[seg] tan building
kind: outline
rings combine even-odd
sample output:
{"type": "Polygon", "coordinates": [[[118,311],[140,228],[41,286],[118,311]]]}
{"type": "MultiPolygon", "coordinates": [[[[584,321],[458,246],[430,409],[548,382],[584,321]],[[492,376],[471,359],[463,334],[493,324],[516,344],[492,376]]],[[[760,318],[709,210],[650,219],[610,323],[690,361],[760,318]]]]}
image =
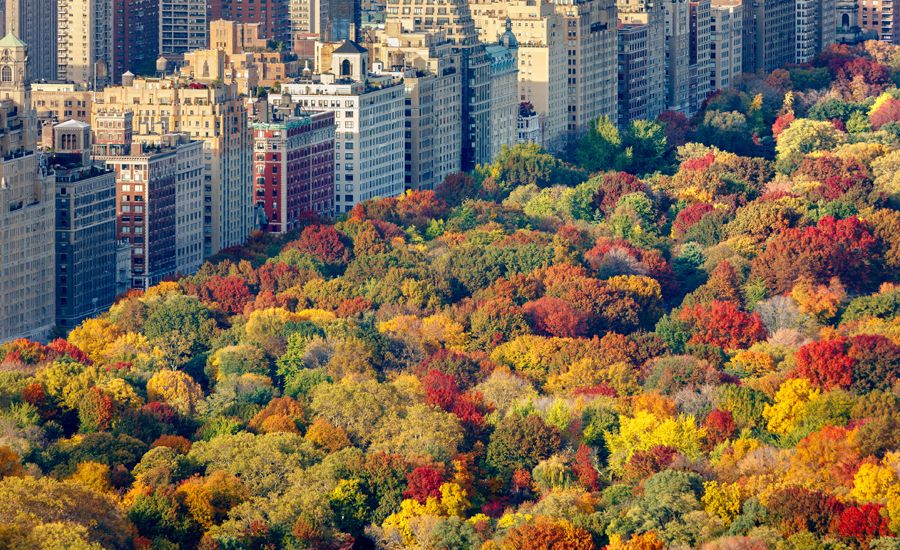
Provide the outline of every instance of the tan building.
{"type": "Polygon", "coordinates": [[[59,80],[91,85],[96,81],[99,86],[106,84],[113,64],[113,15],[112,0],[59,0],[57,15],[57,76],[59,80]]]}
{"type": "Polygon", "coordinates": [[[390,22],[384,30],[377,33],[377,40],[372,46],[372,59],[378,67],[375,71],[390,75],[403,82],[406,105],[405,123],[407,132],[405,139],[405,186],[414,189],[433,189],[448,175],[461,170],[461,136],[459,130],[461,114],[461,86],[460,56],[442,32],[402,32],[398,22],[390,22]]]}
{"type": "Polygon", "coordinates": [[[637,119],[653,120],[667,108],[666,89],[666,13],[665,6],[657,2],[648,2],[644,0],[617,0],[617,16],[620,25],[618,39],[619,63],[619,109],[618,116],[619,124],[623,127],[631,121],[637,119]]]}
{"type": "Polygon", "coordinates": [[[57,62],[57,0],[3,0],[5,16],[5,21],[0,21],[5,27],[0,34],[12,34],[19,38],[28,45],[28,70],[31,80],[56,80],[57,62]]]}
{"type": "Polygon", "coordinates": [[[134,114],[134,134],[150,134],[187,133],[192,139],[202,141],[204,154],[204,255],[208,256],[226,247],[242,244],[256,225],[252,202],[252,166],[250,137],[245,103],[238,93],[238,85],[234,82],[223,83],[203,78],[192,80],[178,77],[125,79],[122,86],[110,87],[97,94],[93,107],[93,115],[105,111],[124,112],[129,111],[134,114]]]}
{"type": "Polygon", "coordinates": [[[714,66],[711,86],[712,90],[719,90],[733,85],[742,72],[742,36],[743,14],[743,0],[712,0],[711,8],[712,24],[711,29],[713,37],[711,51],[711,55],[714,66]]]}
{"type": "MultiPolygon", "coordinates": [[[[211,50],[202,50],[185,55],[185,59],[188,64],[187,71],[196,72],[202,60],[208,62],[215,57],[214,51],[223,51],[226,57],[223,61],[225,72],[233,73],[237,79],[240,93],[251,96],[257,86],[270,87],[284,82],[289,78],[298,73],[298,63],[294,61],[285,61],[285,57],[281,52],[267,51],[267,41],[260,36],[261,23],[238,23],[218,19],[210,24],[211,50]]],[[[218,59],[211,62],[218,64],[218,59]]]]}
{"type": "Polygon", "coordinates": [[[586,131],[592,122],[601,116],[606,116],[613,120],[617,119],[617,78],[618,64],[617,41],[617,20],[615,0],[553,0],[556,12],[565,28],[567,81],[567,131],[570,142],[586,131]]]}
{"type": "Polygon", "coordinates": [[[518,76],[518,45],[511,31],[506,35],[507,41],[501,40],[501,44],[493,44],[485,47],[490,64],[490,98],[491,134],[490,138],[491,150],[491,159],[496,158],[505,147],[511,147],[517,143],[517,123],[519,108],[519,103],[517,86],[518,76]]]}
{"type": "Polygon", "coordinates": [[[258,23],[242,23],[220,19],[210,22],[210,48],[221,50],[230,53],[257,51],[265,50],[267,46],[267,40],[261,35],[262,25],[258,23]]]}
{"type": "Polygon", "coordinates": [[[349,212],[357,203],[374,198],[400,196],[405,190],[405,154],[404,123],[405,95],[403,86],[390,75],[371,75],[368,69],[368,51],[353,42],[347,41],[331,52],[331,66],[327,72],[310,79],[282,85],[282,95],[268,94],[269,103],[297,104],[304,111],[332,111],[335,115],[335,213],[349,212]]]}
{"type": "Polygon", "coordinates": [[[568,58],[566,38],[566,24],[552,4],[527,0],[511,0],[502,4],[486,0],[471,0],[470,8],[483,42],[494,42],[506,31],[508,18],[510,27],[518,42],[518,98],[520,102],[530,102],[540,117],[546,147],[561,151],[567,143],[568,121],[568,102],[560,99],[568,97],[568,58]]]}
{"type": "Polygon", "coordinates": [[[0,343],[22,336],[40,340],[47,337],[55,322],[55,213],[53,176],[42,167],[35,149],[34,121],[31,115],[25,44],[8,34],[0,42],[0,48],[10,52],[0,60],[0,172],[0,343]]]}
{"type": "Polygon", "coordinates": [[[180,70],[181,75],[186,78],[207,81],[235,82],[238,94],[249,96],[259,85],[257,67],[252,53],[229,53],[216,49],[202,49],[192,51],[184,54],[184,65],[180,70]]]}

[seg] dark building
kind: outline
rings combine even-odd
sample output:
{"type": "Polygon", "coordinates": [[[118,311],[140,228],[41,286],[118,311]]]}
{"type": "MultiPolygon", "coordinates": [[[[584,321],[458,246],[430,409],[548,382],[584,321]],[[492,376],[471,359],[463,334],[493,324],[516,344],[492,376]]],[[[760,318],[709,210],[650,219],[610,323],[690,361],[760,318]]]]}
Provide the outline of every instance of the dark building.
{"type": "Polygon", "coordinates": [[[113,0],[113,81],[118,82],[122,74],[129,71],[135,74],[146,75],[155,75],[155,62],[159,55],[159,0],[113,0]]]}
{"type": "Polygon", "coordinates": [[[330,27],[330,41],[336,41],[349,40],[358,41],[358,34],[361,28],[361,4],[360,0],[330,0],[329,5],[330,27]]]}
{"type": "Polygon", "coordinates": [[[743,38],[743,71],[750,73],[757,72],[768,73],[787,64],[794,62],[796,43],[795,12],[795,0],[748,0],[744,5],[743,38]]]}
{"type": "Polygon", "coordinates": [[[210,21],[215,21],[221,19],[241,23],[259,23],[261,27],[261,35],[267,40],[271,40],[287,44],[290,36],[289,5],[289,0],[258,0],[246,2],[242,0],[210,0],[210,21]]]}
{"type": "Polygon", "coordinates": [[[78,325],[84,319],[98,314],[112,305],[116,291],[116,185],[115,174],[101,165],[95,165],[90,160],[90,126],[80,121],[71,120],[53,127],[55,152],[47,160],[56,178],[55,207],[56,303],[56,323],[58,327],[68,330],[78,325]]]}

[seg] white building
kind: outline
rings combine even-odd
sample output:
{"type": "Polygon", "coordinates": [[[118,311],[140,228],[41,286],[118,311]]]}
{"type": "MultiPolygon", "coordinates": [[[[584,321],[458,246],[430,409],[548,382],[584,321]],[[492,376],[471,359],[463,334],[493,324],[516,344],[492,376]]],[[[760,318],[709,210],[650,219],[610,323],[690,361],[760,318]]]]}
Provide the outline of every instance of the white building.
{"type": "Polygon", "coordinates": [[[95,80],[100,85],[106,84],[113,59],[113,13],[112,0],[59,0],[57,14],[57,79],[82,84],[93,84],[95,80]]]}
{"type": "MultiPolygon", "coordinates": [[[[404,108],[405,96],[403,86],[390,75],[377,76],[368,74],[368,51],[351,41],[346,41],[332,52],[331,73],[319,75],[320,79],[282,85],[282,94],[308,111],[332,111],[335,115],[335,212],[349,212],[355,204],[369,199],[398,196],[404,192],[404,108]]],[[[270,102],[282,102],[288,98],[270,93],[270,102]]]]}
{"type": "Polygon", "coordinates": [[[714,66],[712,77],[712,89],[717,90],[732,86],[742,71],[742,60],[743,4],[742,0],[713,0],[711,5],[712,23],[711,29],[713,37],[711,55],[714,66]]]}
{"type": "Polygon", "coordinates": [[[821,51],[830,44],[835,43],[838,24],[837,17],[837,8],[835,0],[795,0],[795,26],[796,46],[795,63],[808,63],[821,51]]]}

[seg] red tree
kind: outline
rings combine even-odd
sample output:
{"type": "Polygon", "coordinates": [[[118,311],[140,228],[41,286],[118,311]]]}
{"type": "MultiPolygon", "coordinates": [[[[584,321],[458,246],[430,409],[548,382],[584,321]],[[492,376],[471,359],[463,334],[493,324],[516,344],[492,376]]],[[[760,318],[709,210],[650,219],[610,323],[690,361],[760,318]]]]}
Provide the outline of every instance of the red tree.
{"type": "Polygon", "coordinates": [[[345,262],[349,259],[349,251],[345,245],[345,237],[330,225],[312,225],[305,228],[298,239],[288,245],[313,256],[328,264],[337,264],[345,262]]]}
{"type": "Polygon", "coordinates": [[[425,399],[428,404],[438,406],[445,410],[450,410],[457,399],[459,395],[458,385],[454,377],[432,368],[422,379],[422,386],[425,393],[425,399]]]}
{"type": "Polygon", "coordinates": [[[809,343],[801,347],[796,354],[797,367],[795,371],[796,375],[807,379],[819,388],[826,390],[849,387],[852,381],[852,374],[855,361],[846,354],[846,342],[842,339],[835,339],[809,343]]]}
{"type": "Polygon", "coordinates": [[[526,303],[523,308],[536,332],[562,337],[570,337],[583,336],[587,331],[587,324],[588,316],[580,310],[574,307],[568,302],[562,299],[550,296],[545,296],[537,300],[526,303]]]}
{"type": "Polygon", "coordinates": [[[866,393],[873,390],[890,390],[900,377],[900,345],[895,344],[892,340],[880,335],[859,335],[851,338],[847,353],[855,362],[852,377],[852,389],[859,393],[866,393]]]}
{"type": "Polygon", "coordinates": [[[579,447],[575,455],[575,459],[572,468],[581,483],[587,488],[592,491],[597,491],[599,488],[599,475],[591,459],[591,452],[588,446],[582,443],[579,447]]]}
{"type": "Polygon", "coordinates": [[[713,409],[708,415],[703,424],[706,429],[706,437],[710,447],[712,447],[730,438],[734,433],[736,426],[732,415],[730,412],[717,409],[713,409]]]}
{"type": "Polygon", "coordinates": [[[210,300],[218,304],[222,310],[232,315],[236,315],[240,314],[244,311],[244,307],[254,298],[243,278],[236,275],[232,275],[227,277],[215,276],[210,278],[201,291],[201,295],[210,300]]]}
{"type": "Polygon", "coordinates": [[[407,498],[412,498],[424,504],[428,497],[440,497],[440,487],[444,482],[444,475],[442,471],[436,468],[428,466],[420,466],[412,470],[407,476],[407,487],[403,494],[407,498]]]}
{"type": "Polygon", "coordinates": [[[877,130],[878,129],[885,124],[900,121],[900,100],[892,98],[889,98],[880,105],[876,111],[871,114],[870,118],[870,122],[873,128],[877,130]]]}
{"type": "Polygon", "coordinates": [[[781,133],[791,125],[795,119],[793,112],[788,112],[777,117],[771,128],[773,137],[777,139],[781,133]]]}
{"type": "Polygon", "coordinates": [[[695,203],[681,210],[676,216],[673,226],[674,233],[678,236],[682,235],[692,226],[701,220],[705,215],[714,210],[713,205],[706,203],[695,203]]]}
{"type": "Polygon", "coordinates": [[[880,514],[884,505],[870,503],[846,508],[835,521],[835,531],[841,536],[854,539],[863,547],[868,547],[868,542],[877,537],[890,535],[887,519],[880,514]]]}
{"type": "Polygon", "coordinates": [[[740,310],[734,303],[715,300],[708,305],[700,304],[686,307],[679,313],[679,319],[689,324],[692,329],[691,343],[712,345],[727,349],[736,349],[745,348],[766,337],[766,332],[758,313],[750,314],[740,310]]]}

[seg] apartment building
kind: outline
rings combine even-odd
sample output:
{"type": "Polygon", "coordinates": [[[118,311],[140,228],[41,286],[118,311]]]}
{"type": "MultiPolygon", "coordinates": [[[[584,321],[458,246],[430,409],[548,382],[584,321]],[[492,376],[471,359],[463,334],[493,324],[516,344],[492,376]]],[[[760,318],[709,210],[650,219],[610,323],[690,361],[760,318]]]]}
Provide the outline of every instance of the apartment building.
{"type": "Polygon", "coordinates": [[[135,74],[150,75],[155,74],[155,62],[159,55],[159,44],[160,4],[158,0],[113,0],[113,53],[112,82],[118,82],[123,74],[130,72],[135,74]]]}
{"type": "Polygon", "coordinates": [[[257,0],[253,2],[245,2],[241,0],[210,0],[209,4],[210,8],[209,15],[210,21],[223,20],[246,24],[258,24],[260,36],[266,41],[270,40],[287,43],[289,39],[289,0],[257,0]]]}
{"type": "Polygon", "coordinates": [[[517,143],[517,122],[519,107],[519,103],[517,87],[518,75],[518,42],[510,28],[502,37],[499,44],[487,45],[485,49],[490,63],[490,98],[491,132],[490,141],[491,149],[490,153],[492,159],[497,157],[504,147],[511,147],[517,143]]]}
{"type": "Polygon", "coordinates": [[[199,78],[189,79],[173,76],[164,78],[150,78],[130,77],[123,80],[122,86],[109,87],[97,94],[93,104],[93,115],[103,111],[118,112],[131,111],[134,115],[134,131],[135,135],[186,133],[193,139],[203,142],[204,198],[204,257],[227,247],[243,244],[256,224],[252,198],[252,146],[248,125],[246,104],[238,93],[237,83],[233,81],[226,82],[199,78]]]}
{"type": "Polygon", "coordinates": [[[368,68],[368,52],[355,43],[347,41],[331,53],[331,72],[320,75],[318,79],[286,84],[282,86],[282,95],[269,94],[269,102],[294,102],[305,111],[332,111],[335,117],[335,211],[339,213],[350,211],[355,204],[369,199],[398,196],[404,192],[405,156],[404,123],[405,97],[403,85],[389,75],[370,75],[368,68]]]}
{"type": "Polygon", "coordinates": [[[837,22],[837,9],[835,0],[795,0],[795,63],[808,63],[827,46],[836,42],[837,22]]]}
{"type": "Polygon", "coordinates": [[[101,87],[109,82],[114,57],[113,0],[59,0],[57,6],[57,79],[84,85],[101,87]]]}
{"type": "Polygon", "coordinates": [[[95,113],[95,140],[92,148],[94,160],[102,162],[116,174],[116,219],[117,239],[130,245],[130,288],[146,289],[173,275],[194,273],[202,262],[203,244],[202,144],[183,133],[140,135],[133,134],[133,113],[109,111],[95,113]]]}
{"type": "Polygon", "coordinates": [[[690,30],[689,69],[690,74],[689,95],[689,110],[687,114],[692,115],[700,110],[703,103],[712,91],[710,87],[714,67],[711,56],[712,35],[711,30],[711,7],[710,0],[691,0],[689,4],[690,12],[690,30]]]}
{"type": "Polygon", "coordinates": [[[209,43],[207,0],[159,0],[159,54],[168,58],[176,58],[188,51],[207,48],[209,43]]]}
{"type": "Polygon", "coordinates": [[[569,112],[568,96],[569,82],[568,78],[569,66],[565,21],[557,12],[554,4],[527,0],[512,0],[501,4],[484,0],[473,0],[470,5],[482,42],[491,42],[499,39],[508,27],[515,36],[518,44],[518,101],[530,103],[539,116],[544,140],[544,146],[557,151],[563,150],[567,144],[569,112]]]}
{"type": "Polygon", "coordinates": [[[378,73],[392,76],[397,82],[402,81],[405,97],[404,123],[405,129],[404,182],[408,189],[434,189],[447,175],[460,171],[462,147],[459,129],[462,112],[461,56],[442,31],[414,32],[403,32],[398,22],[392,21],[386,25],[384,30],[376,33],[376,41],[371,46],[378,73]]]}
{"type": "Polygon", "coordinates": [[[711,84],[712,90],[722,89],[733,85],[742,72],[742,62],[743,54],[742,50],[743,0],[712,0],[711,7],[712,24],[711,29],[712,38],[711,51],[711,58],[713,65],[711,84]]]}
{"type": "Polygon", "coordinates": [[[57,78],[57,0],[4,0],[4,10],[5,20],[0,23],[4,24],[3,35],[12,34],[28,45],[28,73],[32,80],[53,80],[57,78]]]}
{"type": "Polygon", "coordinates": [[[662,3],[643,0],[617,0],[619,68],[619,84],[618,88],[619,108],[618,125],[623,126],[636,119],[653,120],[667,108],[666,65],[666,10],[662,3]]]}
{"type": "Polygon", "coordinates": [[[896,29],[900,24],[900,7],[895,0],[861,0],[856,3],[858,10],[857,24],[863,32],[872,36],[879,40],[895,44],[900,44],[900,38],[896,29]]]}
{"type": "Polygon", "coordinates": [[[599,116],[606,116],[613,120],[617,119],[617,77],[618,65],[617,42],[617,20],[615,0],[552,0],[565,32],[567,103],[567,118],[566,127],[568,143],[573,143],[599,116]]]}
{"type": "Polygon", "coordinates": [[[500,33],[494,34],[490,40],[480,41],[470,4],[463,0],[403,0],[388,0],[385,9],[386,16],[385,23],[398,23],[402,32],[426,32],[443,31],[455,50],[460,56],[462,114],[460,127],[462,150],[461,154],[462,168],[468,170],[473,169],[476,165],[490,162],[490,67],[483,42],[492,43],[500,33]]]}
{"type": "Polygon", "coordinates": [[[332,217],[334,208],[335,188],[335,117],[333,112],[325,111],[305,113],[295,108],[289,115],[273,114],[270,121],[250,124],[254,139],[254,199],[258,208],[265,213],[264,230],[273,233],[285,233],[299,228],[302,221],[311,217],[332,217]]]}
{"type": "Polygon", "coordinates": [[[55,323],[54,264],[55,225],[54,186],[53,176],[42,166],[34,149],[34,134],[27,113],[27,107],[8,99],[1,99],[0,104],[0,342],[22,337],[40,340],[46,339],[55,323]]]}
{"type": "Polygon", "coordinates": [[[743,72],[753,72],[768,73],[794,61],[796,53],[796,28],[795,21],[796,9],[794,0],[748,0],[744,3],[742,32],[743,72]]]}
{"type": "Polygon", "coordinates": [[[111,306],[116,294],[116,175],[104,166],[95,164],[90,159],[90,125],[72,119],[53,127],[53,152],[47,159],[56,179],[55,197],[56,325],[62,330],[70,330],[87,318],[98,314],[111,306]]]}
{"type": "Polygon", "coordinates": [[[31,84],[31,101],[37,120],[38,142],[41,147],[52,148],[53,140],[53,128],[56,124],[70,120],[76,120],[90,125],[91,109],[90,105],[92,92],[85,87],[73,83],[53,82],[41,82],[31,84]]]}

